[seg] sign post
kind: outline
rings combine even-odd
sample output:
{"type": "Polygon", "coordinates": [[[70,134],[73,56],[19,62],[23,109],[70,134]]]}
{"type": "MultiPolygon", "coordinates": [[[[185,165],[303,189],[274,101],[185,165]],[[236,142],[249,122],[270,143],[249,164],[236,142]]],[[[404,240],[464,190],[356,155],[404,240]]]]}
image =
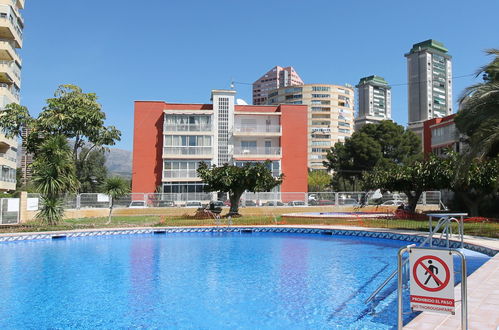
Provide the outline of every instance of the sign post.
{"type": "Polygon", "coordinates": [[[450,250],[432,250],[424,249],[412,248],[409,250],[410,274],[410,303],[412,311],[425,311],[455,314],[454,285],[454,277],[453,258],[450,250]]]}
{"type": "Polygon", "coordinates": [[[403,325],[403,302],[402,304],[403,266],[402,257],[405,252],[409,252],[409,259],[410,267],[409,271],[410,281],[410,303],[412,311],[422,311],[455,314],[454,281],[454,275],[453,254],[458,255],[461,259],[461,323],[462,329],[467,329],[467,283],[466,262],[464,254],[456,250],[424,248],[418,248],[413,245],[401,248],[398,253],[398,329],[402,329],[403,325]]]}

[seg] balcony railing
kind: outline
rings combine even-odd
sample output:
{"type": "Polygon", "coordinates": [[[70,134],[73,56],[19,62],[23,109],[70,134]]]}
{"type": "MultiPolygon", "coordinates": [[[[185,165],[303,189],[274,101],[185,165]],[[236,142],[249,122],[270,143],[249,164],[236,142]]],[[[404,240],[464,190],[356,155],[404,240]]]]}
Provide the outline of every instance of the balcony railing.
{"type": "Polygon", "coordinates": [[[4,83],[0,83],[0,88],[8,90],[12,95],[15,99],[19,101],[20,97],[20,95],[19,90],[17,90],[11,85],[4,83]]]}
{"type": "Polygon", "coordinates": [[[244,156],[249,155],[247,156],[256,155],[263,155],[276,156],[281,154],[281,148],[279,147],[235,147],[234,150],[234,155],[242,155],[244,156]]]}
{"type": "Polygon", "coordinates": [[[0,153],[0,158],[3,158],[13,162],[17,162],[17,158],[12,156],[11,154],[4,153],[0,153]]]}
{"type": "Polygon", "coordinates": [[[263,133],[261,134],[268,133],[280,133],[282,128],[278,125],[244,125],[242,126],[238,126],[234,127],[234,132],[237,133],[263,133]]]}
{"type": "Polygon", "coordinates": [[[197,178],[197,171],[195,170],[165,170],[163,173],[163,177],[164,179],[181,178],[197,178]]]}
{"type": "Polygon", "coordinates": [[[7,17],[1,16],[0,15],[0,20],[4,20],[10,22],[12,26],[16,32],[19,37],[20,40],[24,39],[23,38],[23,32],[21,28],[19,27],[17,23],[7,17]]]}
{"type": "Polygon", "coordinates": [[[202,125],[188,124],[174,124],[176,125],[169,124],[165,124],[164,128],[164,132],[211,132],[212,130],[212,125],[208,125],[204,124],[202,125]]]}
{"type": "Polygon", "coordinates": [[[9,68],[6,70],[11,70],[14,76],[19,80],[21,79],[21,71],[15,62],[16,61],[0,60],[0,65],[4,65],[9,68]]]}
{"type": "Polygon", "coordinates": [[[164,147],[164,154],[175,155],[211,155],[212,153],[212,147],[164,147]]]}

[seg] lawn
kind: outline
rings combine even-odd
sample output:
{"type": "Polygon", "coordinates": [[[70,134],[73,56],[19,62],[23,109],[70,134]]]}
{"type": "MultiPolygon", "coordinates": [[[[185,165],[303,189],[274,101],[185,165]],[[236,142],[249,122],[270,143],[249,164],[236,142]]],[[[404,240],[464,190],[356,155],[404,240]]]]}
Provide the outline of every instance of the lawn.
{"type": "MultiPolygon", "coordinates": [[[[34,222],[16,226],[8,226],[0,227],[0,233],[31,232],[54,231],[60,231],[80,229],[113,228],[119,227],[124,228],[162,226],[172,227],[179,226],[215,226],[218,224],[212,219],[205,220],[191,219],[180,216],[176,217],[146,216],[117,216],[112,219],[111,224],[106,224],[108,218],[98,218],[68,219],[56,226],[48,226],[34,222]]],[[[396,229],[428,232],[428,222],[419,220],[397,219],[340,219],[324,218],[318,219],[296,218],[289,218],[284,221],[280,216],[247,216],[230,220],[232,225],[272,225],[276,226],[295,225],[330,225],[396,229]]],[[[486,223],[465,223],[465,234],[468,235],[499,238],[499,223],[486,223]]],[[[226,226],[229,224],[227,219],[223,219],[219,225],[226,226]]],[[[453,223],[453,233],[457,233],[457,226],[453,223]]]]}

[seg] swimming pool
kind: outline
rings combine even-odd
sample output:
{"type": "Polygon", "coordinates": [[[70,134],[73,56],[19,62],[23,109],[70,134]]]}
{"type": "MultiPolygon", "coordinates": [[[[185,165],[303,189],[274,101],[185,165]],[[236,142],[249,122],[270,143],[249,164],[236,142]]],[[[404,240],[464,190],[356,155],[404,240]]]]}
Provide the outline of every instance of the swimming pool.
{"type": "MultiPolygon", "coordinates": [[[[0,243],[0,328],[211,328],[361,328],[378,329],[392,328],[396,323],[396,301],[392,285],[375,307],[377,314],[372,316],[363,300],[395,269],[397,248],[410,244],[406,241],[376,238],[296,233],[279,233],[206,232],[202,233],[169,233],[165,235],[123,235],[0,243]]],[[[467,251],[468,265],[471,272],[488,259],[484,254],[467,251]]]]}

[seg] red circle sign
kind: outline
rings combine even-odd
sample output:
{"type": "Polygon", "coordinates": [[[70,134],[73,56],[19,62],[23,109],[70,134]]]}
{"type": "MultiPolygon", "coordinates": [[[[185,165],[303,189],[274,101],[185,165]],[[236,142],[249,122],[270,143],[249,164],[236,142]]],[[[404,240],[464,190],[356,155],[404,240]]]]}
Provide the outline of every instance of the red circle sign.
{"type": "Polygon", "coordinates": [[[450,272],[449,268],[445,262],[441,259],[435,256],[428,255],[418,259],[414,264],[413,269],[413,276],[417,284],[424,290],[432,292],[440,291],[446,287],[450,280],[450,272]],[[445,278],[443,282],[426,266],[423,264],[423,260],[431,259],[436,261],[440,263],[444,267],[445,273],[445,278]],[[436,282],[441,284],[435,288],[431,288],[423,284],[419,279],[417,275],[417,270],[418,266],[422,266],[436,282]]]}

